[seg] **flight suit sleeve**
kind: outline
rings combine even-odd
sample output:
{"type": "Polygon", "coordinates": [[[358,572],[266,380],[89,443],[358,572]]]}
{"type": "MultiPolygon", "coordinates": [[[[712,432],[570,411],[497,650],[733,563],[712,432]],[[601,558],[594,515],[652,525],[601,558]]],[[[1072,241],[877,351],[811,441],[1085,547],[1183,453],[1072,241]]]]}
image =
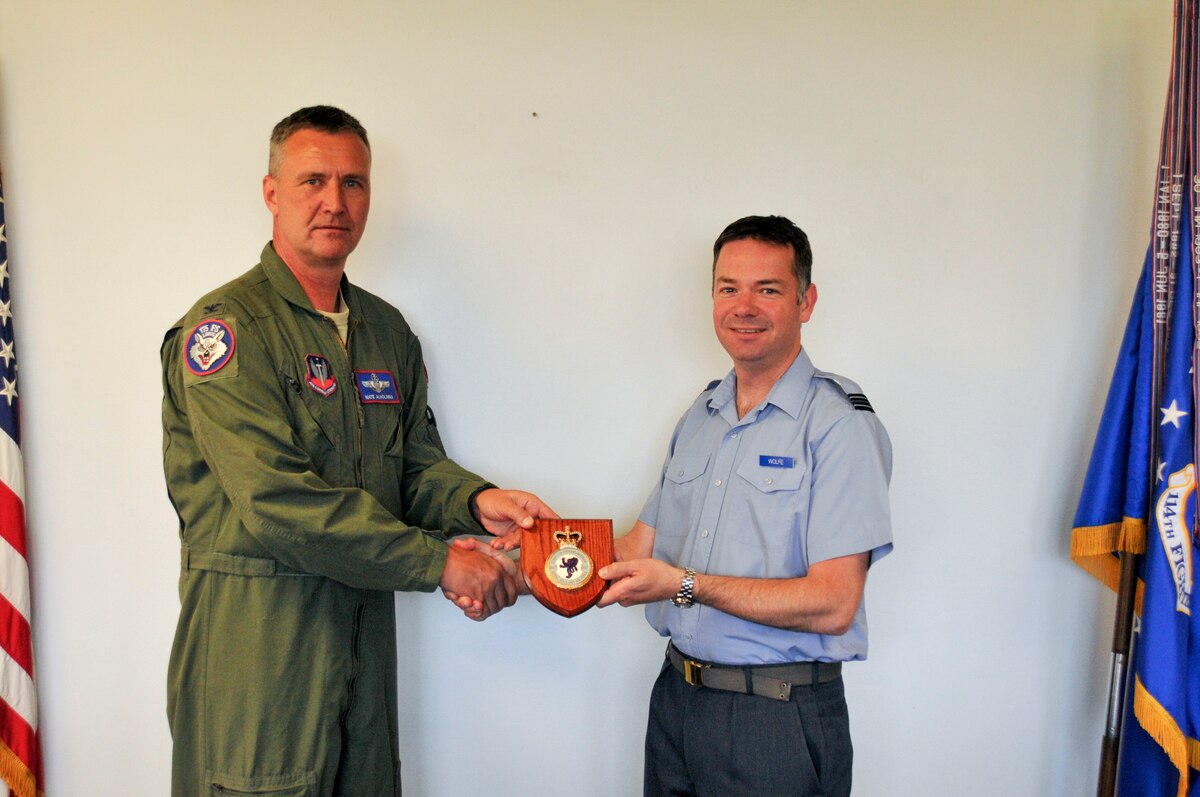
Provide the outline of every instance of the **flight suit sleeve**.
{"type": "MultiPolygon", "coordinates": [[[[208,549],[235,556],[262,556],[264,552],[289,569],[328,577],[358,588],[432,591],[437,585],[447,557],[447,545],[439,535],[400,521],[363,488],[335,486],[321,478],[307,446],[320,441],[320,427],[299,417],[303,402],[288,402],[287,391],[294,388],[280,374],[252,322],[232,317],[222,318],[236,347],[220,370],[199,374],[187,362],[190,339],[187,324],[168,333],[162,353],[166,385],[171,394],[163,408],[186,416],[165,429],[184,428],[192,436],[197,457],[204,461],[193,466],[194,483],[184,483],[167,472],[177,509],[207,501],[212,506],[195,510],[222,514],[212,540],[205,540],[208,549]]],[[[353,453],[326,440],[328,457],[353,457],[353,453]]],[[[187,546],[188,513],[181,512],[187,546]]]]}

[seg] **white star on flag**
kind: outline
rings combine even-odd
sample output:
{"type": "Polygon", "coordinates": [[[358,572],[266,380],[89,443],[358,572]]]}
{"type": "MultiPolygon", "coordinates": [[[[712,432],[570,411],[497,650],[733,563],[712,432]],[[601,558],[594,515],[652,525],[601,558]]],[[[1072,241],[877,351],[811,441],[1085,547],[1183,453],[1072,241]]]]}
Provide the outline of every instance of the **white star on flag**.
{"type": "Polygon", "coordinates": [[[1160,460],[1158,464],[1157,471],[1157,481],[1161,482],[1165,477],[1165,472],[1166,462],[1161,460],[1160,460]]]}
{"type": "Polygon", "coordinates": [[[1165,415],[1160,425],[1164,426],[1170,423],[1176,428],[1180,428],[1179,420],[1189,413],[1183,411],[1178,408],[1177,401],[1173,399],[1170,406],[1159,410],[1165,415]]]}

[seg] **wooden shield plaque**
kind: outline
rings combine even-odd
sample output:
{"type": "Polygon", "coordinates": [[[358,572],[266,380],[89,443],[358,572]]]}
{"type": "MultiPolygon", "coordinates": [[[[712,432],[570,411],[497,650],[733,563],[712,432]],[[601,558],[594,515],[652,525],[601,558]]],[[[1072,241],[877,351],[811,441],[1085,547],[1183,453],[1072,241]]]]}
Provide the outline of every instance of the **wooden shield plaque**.
{"type": "Polygon", "coordinates": [[[569,618],[581,613],[596,604],[608,583],[597,575],[600,569],[613,562],[612,520],[606,519],[536,519],[534,528],[521,531],[521,567],[531,592],[537,600],[550,610],[569,618]]]}

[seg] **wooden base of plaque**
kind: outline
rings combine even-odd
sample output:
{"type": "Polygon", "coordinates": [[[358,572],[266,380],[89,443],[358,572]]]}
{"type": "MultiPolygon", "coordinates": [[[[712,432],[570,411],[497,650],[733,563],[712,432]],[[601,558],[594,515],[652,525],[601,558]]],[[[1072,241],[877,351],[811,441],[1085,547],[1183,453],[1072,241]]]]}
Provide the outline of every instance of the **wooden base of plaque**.
{"type": "Polygon", "coordinates": [[[598,601],[608,583],[597,574],[600,569],[614,561],[612,521],[607,519],[536,519],[534,528],[521,531],[521,567],[531,592],[537,600],[550,610],[568,618],[584,612],[598,601]]]}

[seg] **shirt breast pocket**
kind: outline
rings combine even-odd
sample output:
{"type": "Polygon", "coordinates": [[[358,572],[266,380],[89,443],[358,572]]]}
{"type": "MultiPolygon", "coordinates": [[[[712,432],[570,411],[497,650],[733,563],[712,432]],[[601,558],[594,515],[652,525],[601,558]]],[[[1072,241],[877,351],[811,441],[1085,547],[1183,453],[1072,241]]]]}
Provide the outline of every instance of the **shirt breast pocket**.
{"type": "Polygon", "coordinates": [[[707,470],[711,455],[681,455],[673,456],[665,470],[656,535],[675,536],[685,536],[694,525],[703,505],[705,481],[703,477],[707,470]]]}
{"type": "Polygon", "coordinates": [[[739,491],[744,496],[744,500],[734,502],[735,511],[741,516],[730,527],[736,542],[762,550],[780,552],[790,549],[797,550],[800,545],[808,491],[807,470],[801,462],[789,468],[764,466],[756,459],[747,459],[737,469],[736,473],[740,478],[739,491]]]}

